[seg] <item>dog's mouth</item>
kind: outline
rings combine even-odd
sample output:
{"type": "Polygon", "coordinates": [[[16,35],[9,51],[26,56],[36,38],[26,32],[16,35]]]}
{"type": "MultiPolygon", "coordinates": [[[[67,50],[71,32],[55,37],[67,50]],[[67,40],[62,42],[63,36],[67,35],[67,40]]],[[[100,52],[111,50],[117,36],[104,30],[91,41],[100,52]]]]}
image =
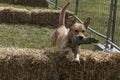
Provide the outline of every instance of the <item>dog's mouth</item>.
{"type": "Polygon", "coordinates": [[[76,36],[74,36],[71,38],[71,42],[74,44],[78,44],[79,45],[84,42],[85,37],[78,36],[80,37],[76,36]]]}
{"type": "Polygon", "coordinates": [[[76,37],[78,40],[83,40],[84,38],[84,36],[80,36],[76,37]]]}

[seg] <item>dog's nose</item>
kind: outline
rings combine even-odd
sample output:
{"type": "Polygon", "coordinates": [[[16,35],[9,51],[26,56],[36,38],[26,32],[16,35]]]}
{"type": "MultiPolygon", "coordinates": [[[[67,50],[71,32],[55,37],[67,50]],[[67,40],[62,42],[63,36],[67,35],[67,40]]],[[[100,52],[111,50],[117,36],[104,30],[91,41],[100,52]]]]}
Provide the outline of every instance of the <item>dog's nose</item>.
{"type": "Polygon", "coordinates": [[[77,37],[81,40],[83,39],[83,36],[81,36],[77,37]]]}

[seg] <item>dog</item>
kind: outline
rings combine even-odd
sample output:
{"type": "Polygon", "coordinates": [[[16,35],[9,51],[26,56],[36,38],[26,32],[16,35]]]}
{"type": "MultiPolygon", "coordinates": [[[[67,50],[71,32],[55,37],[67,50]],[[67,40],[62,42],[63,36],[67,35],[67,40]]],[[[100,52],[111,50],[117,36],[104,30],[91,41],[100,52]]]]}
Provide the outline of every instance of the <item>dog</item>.
{"type": "Polygon", "coordinates": [[[80,63],[80,56],[79,45],[75,44],[74,45],[71,41],[71,38],[74,37],[79,38],[77,39],[81,40],[85,38],[85,32],[87,29],[90,23],[90,17],[87,18],[83,24],[79,23],[76,22],[76,17],[75,15],[69,16],[67,20],[67,25],[68,25],[66,28],[65,23],[65,18],[66,10],[70,3],[70,1],[68,1],[62,9],[60,13],[59,20],[59,24],[55,31],[53,33],[51,37],[51,42],[53,46],[57,45],[61,53],[68,53],[67,57],[68,57],[70,61],[75,61],[76,63],[76,61],[80,63]]]}

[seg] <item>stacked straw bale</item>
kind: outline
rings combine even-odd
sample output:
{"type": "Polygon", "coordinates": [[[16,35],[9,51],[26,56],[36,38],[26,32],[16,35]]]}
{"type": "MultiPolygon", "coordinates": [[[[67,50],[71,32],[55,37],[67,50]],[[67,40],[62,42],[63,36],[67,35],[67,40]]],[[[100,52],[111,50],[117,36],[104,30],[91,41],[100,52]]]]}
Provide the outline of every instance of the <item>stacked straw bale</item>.
{"type": "MultiPolygon", "coordinates": [[[[53,26],[57,26],[58,24],[60,11],[56,10],[44,9],[37,9],[29,10],[16,8],[10,7],[0,7],[0,22],[15,23],[19,24],[23,24],[27,23],[28,24],[38,24],[44,26],[49,26],[47,25],[53,26]]],[[[72,15],[72,13],[68,11],[66,14],[66,18],[70,15],[72,15]]]]}
{"type": "Polygon", "coordinates": [[[1,3],[7,3],[12,4],[16,4],[28,6],[32,6],[43,7],[48,7],[48,1],[46,0],[0,0],[1,3]]]}
{"type": "Polygon", "coordinates": [[[43,51],[43,50],[32,49],[12,48],[7,48],[1,47],[0,50],[0,79],[3,80],[120,80],[120,54],[113,54],[102,52],[97,52],[86,50],[81,50],[81,58],[80,56],[81,63],[80,65],[76,63],[70,62],[64,56],[60,56],[58,52],[55,53],[43,51]]]}
{"type": "Polygon", "coordinates": [[[2,7],[0,9],[0,22],[4,22],[13,23],[24,23],[29,22],[31,18],[30,13],[28,10],[24,9],[22,9],[10,8],[6,7],[8,8],[2,7]]]}

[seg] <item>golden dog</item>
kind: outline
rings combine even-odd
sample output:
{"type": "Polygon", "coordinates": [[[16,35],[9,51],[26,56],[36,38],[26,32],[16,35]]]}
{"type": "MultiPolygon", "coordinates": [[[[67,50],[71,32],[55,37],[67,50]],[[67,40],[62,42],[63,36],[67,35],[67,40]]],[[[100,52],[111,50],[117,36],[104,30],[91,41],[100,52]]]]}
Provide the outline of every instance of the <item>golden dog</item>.
{"type": "Polygon", "coordinates": [[[80,58],[79,51],[80,53],[79,49],[79,45],[75,44],[74,45],[71,41],[71,38],[74,37],[79,38],[77,39],[81,40],[86,37],[84,36],[86,29],[87,29],[90,22],[90,18],[88,17],[83,24],[79,23],[76,23],[76,19],[75,15],[71,16],[69,16],[67,20],[68,28],[65,27],[65,17],[66,9],[70,3],[70,2],[71,1],[67,2],[67,4],[62,8],[59,19],[59,25],[55,31],[53,33],[51,37],[51,42],[53,46],[57,45],[59,47],[60,51],[60,52],[64,53],[68,53],[68,55],[67,55],[71,62],[72,61],[76,61],[80,63],[80,61],[79,56],[80,58]]]}

